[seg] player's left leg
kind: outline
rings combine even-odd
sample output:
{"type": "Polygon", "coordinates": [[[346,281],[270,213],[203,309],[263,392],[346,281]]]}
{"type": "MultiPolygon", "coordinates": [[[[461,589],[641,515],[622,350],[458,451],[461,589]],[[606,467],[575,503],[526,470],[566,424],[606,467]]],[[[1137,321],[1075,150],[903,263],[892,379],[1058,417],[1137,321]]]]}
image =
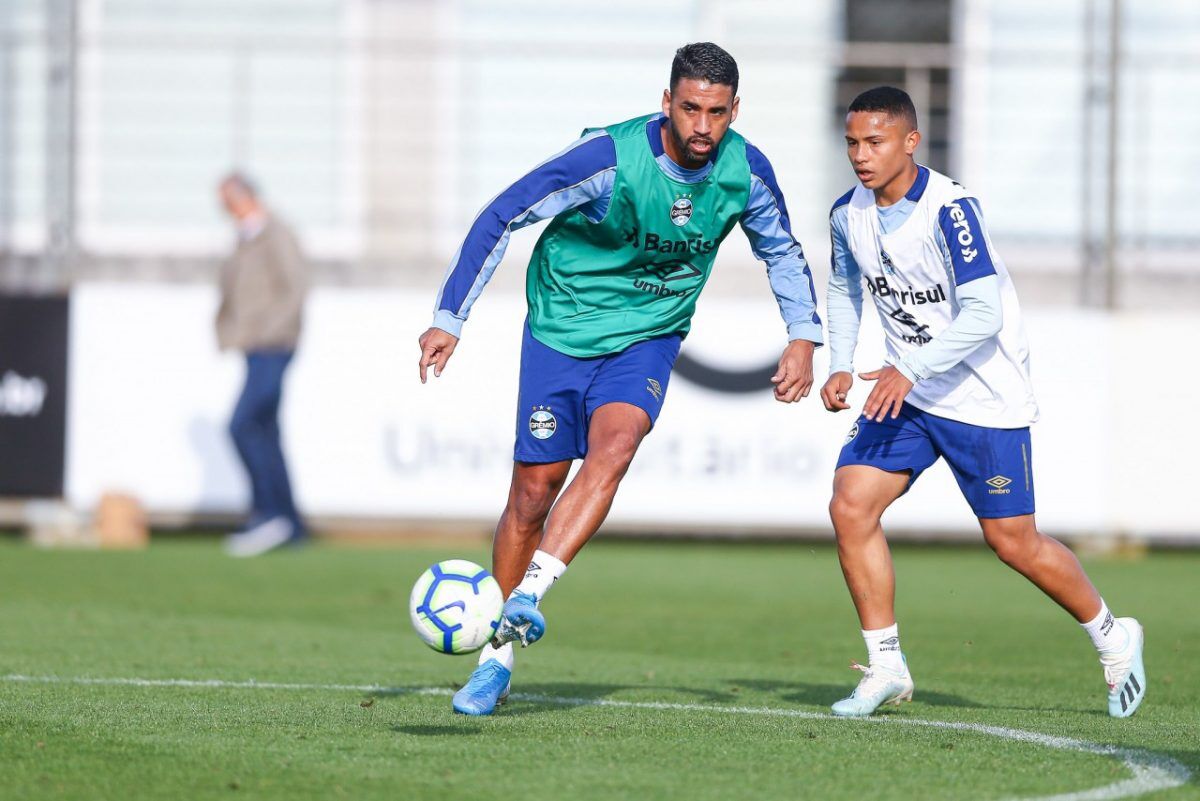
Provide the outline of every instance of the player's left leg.
{"type": "Polygon", "coordinates": [[[609,512],[617,491],[641,443],[650,430],[651,420],[642,408],[626,403],[615,402],[603,405],[593,413],[589,429],[588,452],[577,475],[556,503],[548,518],[540,549],[567,565],[599,528],[609,512]]]}
{"type": "Polygon", "coordinates": [[[1061,543],[1037,530],[1033,513],[1016,517],[996,518],[979,518],[985,540],[1001,560],[1025,577],[1074,617],[1089,635],[1098,652],[1108,687],[1108,704],[1110,716],[1130,717],[1140,705],[1145,695],[1146,681],[1142,654],[1144,637],[1141,625],[1135,618],[1114,618],[1073,553],[1061,543]]]}
{"type": "Polygon", "coordinates": [[[545,633],[545,620],[538,606],[553,583],[565,573],[568,564],[597,531],[609,512],[618,487],[644,437],[650,431],[650,420],[641,408],[622,403],[612,403],[601,407],[592,415],[588,437],[589,447],[580,470],[550,511],[538,549],[534,551],[524,577],[505,602],[500,626],[493,640],[493,648],[519,639],[524,646],[539,640],[545,633]]]}
{"type": "Polygon", "coordinates": [[[646,340],[600,360],[584,397],[584,414],[587,421],[587,436],[581,469],[550,510],[539,546],[535,550],[527,572],[506,603],[500,628],[495,639],[497,643],[519,639],[527,645],[543,635],[546,624],[537,605],[606,518],[616,493],[643,439],[651,430],[661,408],[680,341],[676,336],[646,340]]]}
{"type": "Polygon", "coordinates": [[[934,439],[980,523],[986,541],[1002,561],[1024,576],[1075,618],[1089,635],[1098,652],[1109,688],[1109,714],[1120,718],[1132,715],[1144,698],[1146,682],[1142,661],[1142,628],[1134,618],[1114,618],[1073,553],[1061,543],[1037,530],[1034,516],[1035,506],[1029,429],[996,429],[942,419],[930,423],[934,439]]]}
{"type": "Polygon", "coordinates": [[[980,518],[979,522],[986,542],[1002,561],[1028,579],[1081,623],[1092,620],[1100,611],[1103,601],[1073,553],[1060,542],[1038,531],[1033,513],[1019,516],[996,518],[980,518]]]}

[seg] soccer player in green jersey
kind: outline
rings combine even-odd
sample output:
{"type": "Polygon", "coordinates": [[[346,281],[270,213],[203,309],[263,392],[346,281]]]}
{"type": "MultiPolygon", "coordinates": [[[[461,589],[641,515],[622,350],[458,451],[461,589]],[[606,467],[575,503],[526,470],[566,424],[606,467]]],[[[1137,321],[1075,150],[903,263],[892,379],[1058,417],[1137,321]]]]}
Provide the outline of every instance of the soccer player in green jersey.
{"type": "Polygon", "coordinates": [[[757,258],[765,262],[770,285],[786,324],[789,341],[773,378],[776,400],[791,403],[809,394],[814,348],[823,342],[811,276],[799,243],[793,237],[784,199],[765,155],[730,128],[738,114],[738,69],[732,56],[711,42],[685,45],[676,52],[660,113],[585,131],[581,138],[503,191],[480,212],[450,266],[437,300],[433,324],[420,338],[420,376],[440,375],[457,345],[470,309],[501,260],[511,231],[550,218],[527,268],[528,315],[523,338],[514,466],[508,501],[494,535],[493,572],[507,598],[498,631],[467,684],[453,698],[455,712],[488,715],[508,694],[513,666],[513,640],[527,645],[543,637],[546,622],[538,606],[548,590],[605,519],[623,475],[660,412],[676,357],[721,243],[736,224],[742,225],[757,258]],[[574,459],[584,460],[571,485],[562,490],[574,459]]]}

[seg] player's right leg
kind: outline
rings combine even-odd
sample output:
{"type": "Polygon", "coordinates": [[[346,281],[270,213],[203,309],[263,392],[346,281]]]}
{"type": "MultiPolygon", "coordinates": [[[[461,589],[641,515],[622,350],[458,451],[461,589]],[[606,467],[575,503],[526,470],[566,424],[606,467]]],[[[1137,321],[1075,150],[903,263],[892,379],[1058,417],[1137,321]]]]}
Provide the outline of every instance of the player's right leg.
{"type": "MultiPolygon", "coordinates": [[[[571,465],[570,460],[546,464],[515,463],[507,503],[496,529],[493,544],[493,574],[500,585],[504,597],[508,598],[523,577],[541,538],[546,518],[565,481],[571,465]]],[[[488,644],[481,651],[477,667],[468,681],[454,696],[452,703],[455,712],[472,715],[490,715],[508,694],[515,658],[511,641],[497,646],[488,644]]],[[[510,612],[511,599],[506,605],[506,613],[510,612]]]]}
{"type": "Polygon", "coordinates": [[[513,639],[536,640],[544,630],[544,621],[534,599],[529,600],[515,590],[533,566],[533,557],[542,537],[546,518],[561,490],[573,460],[582,456],[586,449],[586,420],[582,401],[599,361],[575,359],[536,341],[526,325],[522,349],[513,474],[507,503],[496,530],[493,545],[493,573],[507,601],[496,639],[481,650],[478,666],[468,682],[453,698],[454,711],[473,715],[489,715],[507,694],[514,664],[513,639]]]}
{"type": "Polygon", "coordinates": [[[879,706],[911,699],[913,684],[901,647],[894,609],[895,582],[890,553],[881,525],[882,514],[937,457],[919,421],[906,412],[896,419],[877,422],[862,417],[853,427],[839,459],[829,511],[837,537],[839,560],[858,615],[868,653],[868,666],[851,665],[864,673],[853,693],[832,706],[833,713],[840,716],[862,716],[872,714],[879,706]]]}

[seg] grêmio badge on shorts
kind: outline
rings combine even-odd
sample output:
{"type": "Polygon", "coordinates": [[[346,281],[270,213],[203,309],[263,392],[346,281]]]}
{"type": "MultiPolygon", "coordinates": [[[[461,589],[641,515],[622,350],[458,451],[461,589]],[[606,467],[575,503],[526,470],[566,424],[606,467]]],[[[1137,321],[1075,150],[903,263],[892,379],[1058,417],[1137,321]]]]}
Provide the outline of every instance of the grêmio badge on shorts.
{"type": "Polygon", "coordinates": [[[540,440],[546,440],[553,436],[557,428],[557,421],[549,406],[534,406],[529,421],[529,429],[532,436],[540,440]]]}

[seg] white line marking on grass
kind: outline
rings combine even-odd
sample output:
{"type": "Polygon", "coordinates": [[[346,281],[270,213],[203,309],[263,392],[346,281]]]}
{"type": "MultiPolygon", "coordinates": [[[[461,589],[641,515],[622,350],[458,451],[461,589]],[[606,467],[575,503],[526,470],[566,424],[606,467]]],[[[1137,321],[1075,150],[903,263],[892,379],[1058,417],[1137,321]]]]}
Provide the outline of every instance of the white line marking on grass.
{"type": "MultiPolygon", "coordinates": [[[[908,725],[974,733],[1061,750],[1081,752],[1119,759],[1132,774],[1131,778],[1093,789],[1032,799],[1028,801],[1110,801],[1178,787],[1191,780],[1191,770],[1172,758],[1147,750],[1124,748],[1012,728],[981,724],[883,716],[844,721],[850,725],[857,723],[875,723],[889,725],[908,725]]],[[[0,677],[0,682],[12,683],[147,687],[343,691],[431,696],[449,696],[452,690],[436,687],[413,688],[366,685],[211,680],[32,676],[11,674],[0,677]]],[[[533,694],[513,693],[511,699],[570,706],[656,710],[778,717],[817,720],[839,720],[830,714],[782,708],[731,706],[662,702],[642,702],[533,694]]]]}

